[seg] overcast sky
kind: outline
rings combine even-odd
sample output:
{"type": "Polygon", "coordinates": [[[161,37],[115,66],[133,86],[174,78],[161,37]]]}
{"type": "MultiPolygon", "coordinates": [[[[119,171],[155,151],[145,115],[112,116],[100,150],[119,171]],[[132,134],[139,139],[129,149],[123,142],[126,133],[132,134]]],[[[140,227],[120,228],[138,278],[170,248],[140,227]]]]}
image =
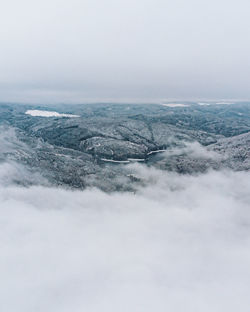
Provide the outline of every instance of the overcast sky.
{"type": "Polygon", "coordinates": [[[10,0],[1,2],[0,11],[0,40],[1,44],[0,65],[0,101],[41,102],[83,102],[87,100],[124,100],[128,99],[143,100],[174,98],[182,99],[205,98],[250,98],[250,21],[249,17],[250,7],[250,0],[101,0],[21,0],[10,0]]]}

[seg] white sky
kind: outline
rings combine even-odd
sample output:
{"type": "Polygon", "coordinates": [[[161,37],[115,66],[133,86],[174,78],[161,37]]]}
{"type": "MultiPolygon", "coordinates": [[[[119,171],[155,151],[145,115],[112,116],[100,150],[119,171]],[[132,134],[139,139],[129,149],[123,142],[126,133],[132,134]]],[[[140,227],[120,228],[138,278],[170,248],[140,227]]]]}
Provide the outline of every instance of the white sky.
{"type": "Polygon", "coordinates": [[[250,60],[250,21],[249,17],[250,3],[245,0],[205,0],[163,0],[112,0],[97,1],[93,0],[62,0],[24,1],[11,0],[0,3],[0,37],[1,47],[0,70],[0,101],[73,102],[81,102],[87,99],[97,100],[114,99],[131,99],[188,98],[250,98],[249,78],[250,60]]]}

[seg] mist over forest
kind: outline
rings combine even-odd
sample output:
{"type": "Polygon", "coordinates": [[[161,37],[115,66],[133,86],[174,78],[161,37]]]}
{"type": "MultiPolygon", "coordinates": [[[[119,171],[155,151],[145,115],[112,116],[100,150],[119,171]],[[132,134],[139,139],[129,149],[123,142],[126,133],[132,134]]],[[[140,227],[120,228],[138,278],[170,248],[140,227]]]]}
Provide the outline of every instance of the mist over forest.
{"type": "Polygon", "coordinates": [[[1,45],[0,70],[0,312],[249,312],[250,264],[250,67],[250,0],[101,0],[9,0],[1,2],[0,15],[0,41],[1,45]]]}
{"type": "Polygon", "coordinates": [[[106,104],[41,106],[4,104],[0,105],[0,192],[1,216],[0,307],[5,311],[163,311],[167,309],[178,311],[234,311],[238,309],[245,312],[248,305],[250,245],[249,227],[250,179],[249,173],[250,163],[250,103],[227,104],[205,103],[208,105],[186,102],[161,105],[106,104]]]}

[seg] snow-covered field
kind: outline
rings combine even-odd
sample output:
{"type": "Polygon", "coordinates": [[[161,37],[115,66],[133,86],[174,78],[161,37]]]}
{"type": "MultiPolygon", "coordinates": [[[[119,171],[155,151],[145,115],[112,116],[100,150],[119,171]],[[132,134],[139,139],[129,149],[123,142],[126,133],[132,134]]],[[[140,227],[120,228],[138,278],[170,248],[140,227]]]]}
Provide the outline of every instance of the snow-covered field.
{"type": "Polygon", "coordinates": [[[188,107],[189,105],[181,103],[165,103],[167,104],[162,104],[163,106],[172,107],[188,107]]]}
{"type": "Polygon", "coordinates": [[[24,113],[35,117],[66,117],[73,118],[80,117],[79,115],[67,114],[60,113],[53,111],[37,110],[28,110],[24,113]]]}
{"type": "Polygon", "coordinates": [[[230,105],[235,104],[234,102],[220,101],[221,102],[217,102],[213,103],[215,102],[210,103],[206,102],[198,102],[197,104],[202,106],[217,105],[230,105]]]}

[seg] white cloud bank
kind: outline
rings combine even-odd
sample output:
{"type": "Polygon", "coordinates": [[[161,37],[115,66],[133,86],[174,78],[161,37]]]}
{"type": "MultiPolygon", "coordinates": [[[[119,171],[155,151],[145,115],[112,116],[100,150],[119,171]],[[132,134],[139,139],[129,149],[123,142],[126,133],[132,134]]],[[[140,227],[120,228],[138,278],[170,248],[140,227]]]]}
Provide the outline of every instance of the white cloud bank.
{"type": "Polygon", "coordinates": [[[118,193],[109,195],[96,190],[76,191],[39,187],[24,188],[13,186],[5,186],[4,178],[6,174],[5,165],[1,165],[0,176],[1,185],[0,190],[0,244],[1,248],[0,267],[0,305],[1,311],[31,312],[36,311],[57,312],[142,311],[169,311],[180,312],[184,311],[221,312],[248,311],[250,302],[249,296],[250,278],[250,212],[249,208],[250,198],[249,192],[250,186],[249,172],[234,173],[230,172],[213,172],[198,176],[181,176],[151,169],[147,169],[143,166],[133,165],[136,175],[144,178],[146,186],[138,190],[137,194],[118,193]]]}

